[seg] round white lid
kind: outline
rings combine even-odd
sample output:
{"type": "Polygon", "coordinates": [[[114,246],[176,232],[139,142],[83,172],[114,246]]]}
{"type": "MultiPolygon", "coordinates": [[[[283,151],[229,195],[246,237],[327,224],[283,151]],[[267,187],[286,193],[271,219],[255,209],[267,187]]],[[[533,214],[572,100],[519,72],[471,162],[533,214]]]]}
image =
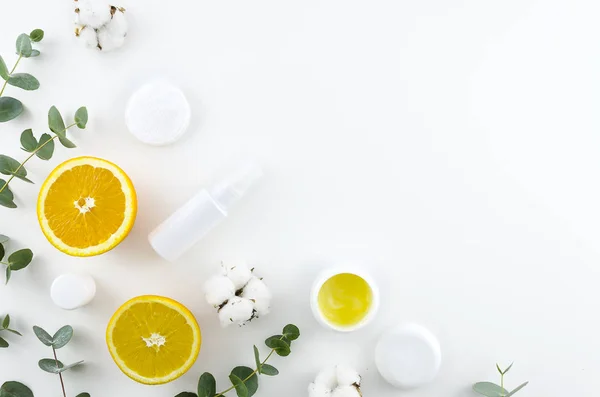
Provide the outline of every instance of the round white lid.
{"type": "Polygon", "coordinates": [[[96,292],[96,285],[94,280],[90,275],[64,274],[55,279],[51,287],[51,297],[54,303],[61,308],[67,310],[73,310],[83,306],[91,302],[95,296],[96,292]]]}
{"type": "Polygon", "coordinates": [[[409,324],[395,327],[380,338],[376,348],[376,365],[383,378],[391,384],[400,388],[415,388],[432,382],[438,373],[441,363],[441,349],[437,339],[428,329],[416,324],[409,324]]]}
{"type": "Polygon", "coordinates": [[[144,143],[157,146],[169,144],[178,140],[186,131],[189,125],[191,114],[190,106],[183,92],[178,88],[166,82],[154,82],[143,85],[130,97],[125,114],[125,122],[131,134],[144,143]]]}

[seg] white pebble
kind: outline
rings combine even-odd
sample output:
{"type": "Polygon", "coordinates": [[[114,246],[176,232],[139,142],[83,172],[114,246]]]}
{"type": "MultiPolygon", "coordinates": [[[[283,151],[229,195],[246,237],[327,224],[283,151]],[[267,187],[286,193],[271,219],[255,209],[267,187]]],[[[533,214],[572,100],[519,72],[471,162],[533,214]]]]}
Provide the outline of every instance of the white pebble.
{"type": "Polygon", "coordinates": [[[225,273],[228,278],[234,283],[236,290],[238,290],[242,288],[249,282],[252,277],[252,272],[248,266],[245,262],[238,262],[234,263],[225,265],[225,264],[222,265],[225,273]]]}
{"type": "Polygon", "coordinates": [[[331,390],[335,389],[338,385],[337,375],[337,371],[336,367],[328,367],[321,371],[317,376],[315,380],[315,384],[321,385],[331,390]]]}
{"type": "Polygon", "coordinates": [[[236,297],[229,300],[229,301],[219,312],[219,316],[220,322],[223,327],[226,327],[232,324],[243,325],[253,317],[254,309],[254,304],[249,300],[244,298],[236,297]]]}
{"type": "Polygon", "coordinates": [[[338,365],[336,368],[336,373],[338,386],[344,386],[359,385],[360,387],[361,378],[358,372],[346,365],[338,365]]]}
{"type": "Polygon", "coordinates": [[[107,23],[111,20],[111,5],[105,0],[79,0],[74,3],[77,10],[75,20],[76,24],[93,28],[99,28],[107,23]]]}
{"type": "Polygon", "coordinates": [[[337,388],[332,392],[331,397],[362,397],[362,396],[358,388],[354,386],[343,386],[337,388]]]}
{"type": "Polygon", "coordinates": [[[163,82],[157,82],[144,85],[133,94],[129,100],[125,115],[125,121],[130,133],[143,143],[159,146],[175,142],[186,132],[190,121],[191,111],[189,103],[181,90],[174,86],[163,82]]]}
{"type": "Polygon", "coordinates": [[[235,286],[231,280],[224,276],[214,276],[205,282],[204,289],[205,287],[205,296],[208,303],[213,306],[217,307],[235,296],[235,286]]]}
{"type": "Polygon", "coordinates": [[[244,288],[242,293],[242,297],[252,300],[254,303],[255,308],[259,316],[263,316],[268,314],[270,312],[270,308],[272,295],[270,291],[264,282],[260,279],[256,277],[252,277],[249,281],[244,288]]]}
{"type": "Polygon", "coordinates": [[[66,310],[73,310],[86,305],[92,301],[96,293],[96,285],[94,280],[91,276],[85,275],[69,274],[65,274],[56,278],[52,284],[51,289],[51,298],[56,305],[66,310]]]}
{"type": "Polygon", "coordinates": [[[326,386],[314,383],[310,383],[308,390],[309,397],[330,397],[331,395],[331,390],[326,387],[326,386]]]}

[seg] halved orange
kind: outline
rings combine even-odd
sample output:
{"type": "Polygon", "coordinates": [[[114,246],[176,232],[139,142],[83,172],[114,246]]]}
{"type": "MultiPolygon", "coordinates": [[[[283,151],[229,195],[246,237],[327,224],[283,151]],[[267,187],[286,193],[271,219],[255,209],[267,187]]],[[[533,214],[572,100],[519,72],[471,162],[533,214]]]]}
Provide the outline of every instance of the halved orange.
{"type": "Polygon", "coordinates": [[[90,256],[102,254],[117,246],[128,234],[133,226],[137,211],[137,198],[132,182],[122,169],[110,162],[99,158],[89,157],[78,157],[60,164],[48,177],[42,186],[38,198],[37,210],[39,223],[44,234],[51,244],[64,253],[74,256],[90,256]]]}
{"type": "Polygon", "coordinates": [[[169,298],[149,295],[134,298],[122,305],[112,317],[107,327],[106,336],[107,345],[111,355],[118,367],[130,378],[141,383],[153,385],[166,383],[175,380],[189,370],[196,360],[200,350],[201,340],[200,329],[192,313],[181,304],[169,298]]]}

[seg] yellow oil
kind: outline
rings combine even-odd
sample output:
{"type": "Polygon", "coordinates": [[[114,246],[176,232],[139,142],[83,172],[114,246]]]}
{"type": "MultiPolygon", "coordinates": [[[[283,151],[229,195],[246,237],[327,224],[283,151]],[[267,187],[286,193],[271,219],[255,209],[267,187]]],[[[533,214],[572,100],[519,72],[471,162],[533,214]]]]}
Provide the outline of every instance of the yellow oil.
{"type": "Polygon", "coordinates": [[[336,326],[345,327],[356,325],[362,321],[370,311],[373,299],[373,293],[368,283],[360,276],[348,273],[343,273],[334,276],[327,280],[320,289],[318,296],[318,305],[321,313],[328,322],[336,326]]]}

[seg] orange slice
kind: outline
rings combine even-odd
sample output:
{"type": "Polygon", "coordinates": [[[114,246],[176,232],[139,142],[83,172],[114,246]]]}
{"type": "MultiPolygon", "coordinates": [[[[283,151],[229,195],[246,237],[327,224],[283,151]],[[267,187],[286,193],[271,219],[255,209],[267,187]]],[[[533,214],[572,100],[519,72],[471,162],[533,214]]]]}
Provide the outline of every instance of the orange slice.
{"type": "Polygon", "coordinates": [[[181,304],[169,298],[148,295],[134,298],[122,305],[112,317],[107,327],[106,338],[109,351],[117,366],[130,378],[144,384],[162,384],[175,380],[189,370],[196,360],[200,350],[201,340],[200,329],[192,313],[181,304]]]}
{"type": "Polygon", "coordinates": [[[64,253],[74,256],[90,256],[102,254],[117,246],[128,234],[133,226],[137,211],[137,202],[135,190],[129,177],[117,165],[102,159],[91,157],[79,157],[67,161],[61,164],[48,176],[39,193],[37,208],[38,218],[42,231],[51,244],[64,253]]]}

